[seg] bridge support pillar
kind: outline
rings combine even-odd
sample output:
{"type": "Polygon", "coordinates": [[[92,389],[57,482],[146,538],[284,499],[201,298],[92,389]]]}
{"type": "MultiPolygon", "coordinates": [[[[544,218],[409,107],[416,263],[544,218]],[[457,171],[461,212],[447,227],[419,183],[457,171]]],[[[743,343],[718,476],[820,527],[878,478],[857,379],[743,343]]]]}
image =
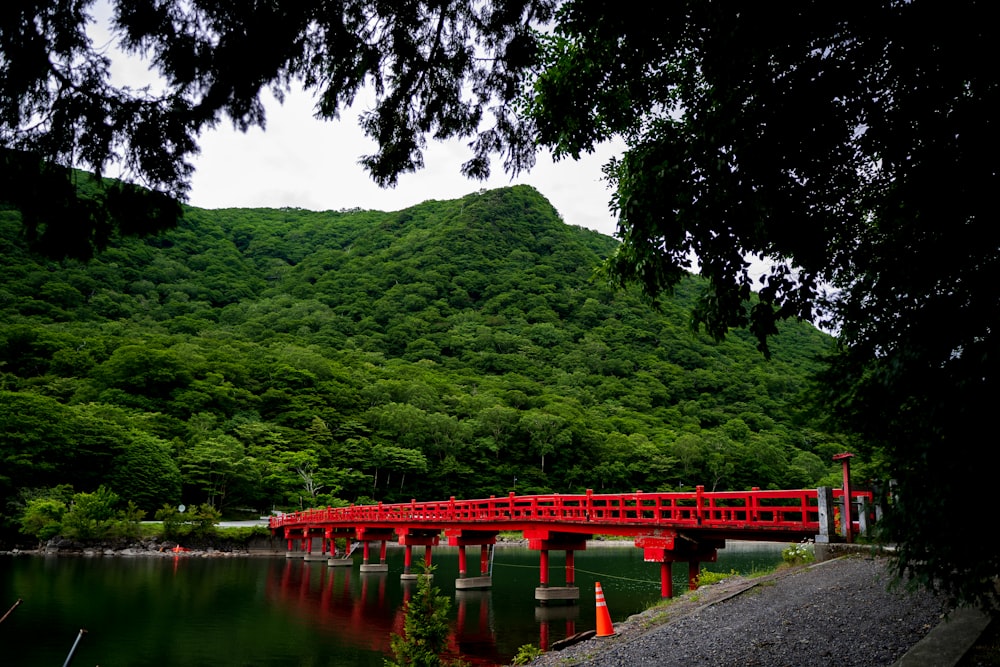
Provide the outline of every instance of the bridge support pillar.
{"type": "Polygon", "coordinates": [[[432,547],[438,545],[440,541],[439,530],[434,529],[404,528],[397,528],[396,532],[399,544],[405,546],[404,557],[404,570],[401,576],[401,581],[408,581],[415,580],[424,574],[412,572],[413,546],[425,546],[424,563],[429,568],[432,564],[432,547]]]}
{"type": "Polygon", "coordinates": [[[406,543],[404,550],[404,569],[402,574],[400,578],[404,580],[414,578],[417,576],[411,574],[412,560],[412,545],[406,543]]]}
{"type": "Polygon", "coordinates": [[[458,577],[455,582],[456,590],[483,590],[492,588],[492,579],[489,567],[489,559],[490,545],[495,544],[498,531],[481,531],[461,529],[450,529],[445,531],[449,543],[457,546],[458,550],[459,570],[458,577]],[[468,565],[467,546],[480,546],[479,576],[468,576],[468,565]]]}
{"type": "Polygon", "coordinates": [[[563,533],[546,529],[524,530],[525,537],[529,540],[529,548],[540,551],[540,570],[539,575],[540,585],[535,590],[535,599],[542,607],[555,602],[576,604],[580,596],[579,589],[575,584],[575,566],[574,551],[586,549],[586,542],[593,535],[581,535],[573,533],[563,533]],[[549,585],[549,552],[553,549],[566,550],[566,585],[561,587],[553,587],[549,585]]]}
{"type": "Polygon", "coordinates": [[[385,558],[386,554],[386,541],[394,534],[390,531],[383,528],[358,527],[356,530],[355,538],[363,543],[363,561],[359,571],[363,573],[382,572],[388,572],[388,565],[385,558]],[[376,541],[380,542],[380,550],[379,563],[370,563],[371,551],[371,543],[376,541]]]}
{"type": "Polygon", "coordinates": [[[388,572],[388,565],[385,561],[386,549],[386,544],[385,540],[381,540],[380,551],[380,558],[379,563],[369,563],[370,553],[370,547],[371,541],[365,540],[363,547],[363,562],[360,568],[360,572],[364,573],[381,572],[388,572]]]}
{"type": "Polygon", "coordinates": [[[331,539],[329,554],[328,566],[335,567],[352,567],[354,562],[351,556],[351,550],[352,542],[350,536],[345,536],[345,546],[342,558],[338,558],[336,552],[336,538],[331,539]]]}
{"type": "Polygon", "coordinates": [[[660,563],[661,593],[662,598],[673,598],[672,574],[671,567],[673,562],[688,562],[688,588],[693,591],[697,588],[701,562],[716,562],[718,549],[725,546],[725,540],[704,540],[700,542],[691,539],[677,540],[677,533],[664,535],[642,536],[635,539],[635,545],[644,550],[644,561],[660,563]]]}
{"type": "Polygon", "coordinates": [[[700,573],[700,562],[696,560],[688,561],[688,588],[692,591],[696,590],[698,586],[698,580],[700,573]]]}
{"type": "Polygon", "coordinates": [[[309,529],[305,529],[303,540],[304,549],[303,559],[307,562],[326,560],[325,551],[325,541],[323,537],[316,537],[309,529]],[[317,539],[319,540],[320,553],[314,552],[314,546],[317,539]]]}
{"type": "Polygon", "coordinates": [[[294,534],[294,529],[285,528],[285,535],[287,542],[286,558],[301,558],[304,556],[304,552],[300,550],[296,550],[295,545],[297,539],[294,534]]]}

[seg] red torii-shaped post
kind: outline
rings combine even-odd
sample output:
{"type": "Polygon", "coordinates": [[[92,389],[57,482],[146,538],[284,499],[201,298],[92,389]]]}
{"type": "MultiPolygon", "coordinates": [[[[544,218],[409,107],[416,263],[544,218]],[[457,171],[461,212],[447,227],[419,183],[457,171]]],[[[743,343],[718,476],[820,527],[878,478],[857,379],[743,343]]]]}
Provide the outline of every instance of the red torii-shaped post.
{"type": "Polygon", "coordinates": [[[848,543],[853,542],[853,536],[852,523],[850,477],[850,460],[854,455],[849,452],[836,454],[832,457],[834,461],[841,460],[843,465],[843,505],[841,522],[844,536],[848,543]]]}

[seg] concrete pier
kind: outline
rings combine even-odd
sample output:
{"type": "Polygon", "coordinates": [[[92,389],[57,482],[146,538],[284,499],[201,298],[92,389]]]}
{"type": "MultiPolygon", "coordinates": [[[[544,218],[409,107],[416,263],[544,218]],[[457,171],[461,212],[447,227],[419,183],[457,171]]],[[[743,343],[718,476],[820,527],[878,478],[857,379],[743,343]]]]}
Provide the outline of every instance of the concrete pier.
{"type": "Polygon", "coordinates": [[[565,586],[563,587],[537,587],[535,590],[535,599],[543,605],[553,602],[561,602],[571,604],[576,603],[580,597],[580,592],[578,587],[574,586],[565,586]]]}
{"type": "Polygon", "coordinates": [[[480,576],[476,577],[466,577],[455,579],[455,586],[456,590],[482,590],[492,588],[492,576],[480,576]]]}

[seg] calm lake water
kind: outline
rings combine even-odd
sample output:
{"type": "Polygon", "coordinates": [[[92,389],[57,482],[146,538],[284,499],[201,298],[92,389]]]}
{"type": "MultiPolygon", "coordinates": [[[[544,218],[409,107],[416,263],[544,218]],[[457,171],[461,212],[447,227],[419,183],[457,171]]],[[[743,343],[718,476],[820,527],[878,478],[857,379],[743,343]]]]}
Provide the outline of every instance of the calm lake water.
{"type": "MultiPolygon", "coordinates": [[[[402,632],[404,597],[415,589],[413,582],[401,582],[403,551],[397,548],[388,550],[389,573],[359,573],[360,555],[353,568],[329,567],[325,563],[272,557],[86,557],[0,556],[0,616],[19,599],[24,600],[0,626],[0,663],[6,667],[62,665],[84,629],[71,663],[75,667],[111,667],[145,665],[188,667],[241,665],[382,667],[392,632],[402,632]]],[[[486,591],[454,591],[458,568],[456,548],[441,547],[434,550],[435,586],[451,600],[452,650],[476,665],[508,664],[522,644],[540,646],[595,627],[594,582],[600,581],[613,622],[621,621],[660,599],[659,564],[643,562],[641,550],[630,546],[595,546],[576,554],[576,583],[581,589],[580,605],[539,607],[533,599],[538,580],[539,553],[518,547],[498,547],[494,559],[494,589],[486,591]]],[[[704,564],[709,571],[749,573],[773,567],[781,561],[780,550],[788,545],[732,542],[719,553],[718,563],[704,564]]],[[[564,552],[550,553],[550,586],[564,583],[564,552]]],[[[687,565],[680,562],[673,567],[675,595],[686,591],[687,565]]],[[[470,570],[478,566],[478,550],[469,549],[470,570]]]]}

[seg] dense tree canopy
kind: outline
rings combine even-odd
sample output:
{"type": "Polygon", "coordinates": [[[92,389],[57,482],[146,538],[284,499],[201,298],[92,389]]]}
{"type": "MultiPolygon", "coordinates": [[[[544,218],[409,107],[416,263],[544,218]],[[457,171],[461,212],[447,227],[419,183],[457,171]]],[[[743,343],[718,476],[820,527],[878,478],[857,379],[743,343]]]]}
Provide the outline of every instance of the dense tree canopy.
{"type": "Polygon", "coordinates": [[[522,93],[524,79],[537,51],[531,25],[551,21],[555,0],[507,0],[486,3],[446,2],[375,3],[353,0],[331,6],[324,2],[251,2],[235,7],[219,0],[152,1],[112,0],[111,27],[123,52],[146,57],[161,77],[159,86],[139,88],[113,85],[107,44],[95,44],[91,32],[96,0],[6,3],[0,17],[0,199],[17,204],[37,245],[53,255],[86,255],[105,244],[113,230],[153,232],[175,221],[181,210],[172,201],[185,195],[201,131],[227,121],[243,129],[266,123],[261,93],[269,90],[281,100],[293,83],[316,93],[320,117],[335,118],[365,84],[377,93],[377,104],[361,118],[365,132],[378,142],[378,151],[360,160],[379,184],[392,185],[400,173],[422,168],[425,139],[476,135],[474,149],[461,171],[476,178],[489,174],[491,154],[505,152],[504,164],[514,170],[534,163],[533,139],[520,128],[508,105],[522,93]],[[66,167],[80,167],[101,175],[112,169],[149,191],[117,185],[78,197],[66,167]]]}
{"type": "MultiPolygon", "coordinates": [[[[980,443],[997,381],[1000,239],[990,200],[996,184],[998,70],[991,63],[996,30],[987,2],[896,2],[767,4],[734,7],[700,2],[670,2],[630,12],[607,0],[373,3],[351,0],[332,12],[325,3],[251,3],[236,12],[216,0],[114,3],[114,26],[126,50],[145,54],[164,77],[161,91],[112,87],[106,58],[88,39],[84,22],[94,3],[49,1],[0,9],[1,199],[20,208],[31,237],[52,254],[85,254],[117,230],[158,229],[176,218],[172,197],[183,194],[199,130],[228,118],[241,127],[262,123],[261,89],[282,93],[293,81],[319,92],[321,115],[333,118],[370,81],[379,99],[362,123],[381,148],[361,161],[378,183],[391,184],[399,173],[420,167],[425,138],[472,137],[472,155],[462,169],[471,176],[484,174],[491,154],[502,153],[508,170],[530,167],[537,145],[574,157],[613,135],[625,138],[628,149],[606,169],[614,187],[621,245],[605,266],[617,283],[638,282],[655,295],[681,282],[692,251],[707,282],[694,313],[714,336],[748,324],[763,348],[782,317],[821,318],[837,331],[843,347],[827,385],[834,412],[864,436],[871,450],[884,452],[900,485],[899,504],[887,524],[901,546],[899,564],[968,598],[996,598],[992,582],[1000,569],[1000,554],[965,549],[980,525],[975,508],[987,506],[998,450],[980,443]],[[81,165],[100,173],[116,163],[152,193],[117,184],[78,196],[64,167],[81,165]],[[747,271],[747,254],[781,260],[756,286],[747,271]]],[[[372,325],[391,321],[395,329],[371,335],[390,341],[390,352],[430,358],[446,351],[402,313],[429,297],[414,284],[405,300],[370,313],[372,325]]],[[[478,362],[491,372],[520,370],[508,351],[515,341],[471,329],[460,337],[464,349],[495,351],[478,362]]],[[[471,298],[490,286],[470,274],[454,298],[471,298]]],[[[73,291],[52,286],[55,307],[72,307],[73,291]]],[[[185,376],[144,378],[172,391],[185,376]]],[[[222,282],[207,289],[219,303],[231,298],[222,282]]],[[[551,445],[537,434],[533,454],[543,458],[551,445]]],[[[581,363],[616,364],[598,354],[584,354],[581,363]]],[[[308,385],[316,376],[298,369],[298,382],[308,385]]],[[[197,327],[195,315],[174,327],[197,327]]],[[[118,367],[143,360],[124,356],[118,367]]],[[[542,303],[535,324],[545,324],[542,303]]]]}
{"type": "MultiPolygon", "coordinates": [[[[615,249],[614,239],[565,224],[538,191],[520,186],[444,202],[430,201],[404,211],[188,210],[181,225],[152,239],[122,239],[86,262],[46,259],[26,251],[16,211],[0,211],[0,515],[0,535],[33,500],[53,500],[52,487],[71,484],[73,493],[92,493],[100,483],[150,517],[166,505],[213,506],[230,514],[373,500],[400,501],[528,493],[689,489],[700,483],[711,489],[814,487],[840,479],[832,454],[853,447],[841,434],[824,430],[808,399],[818,356],[831,350],[832,339],[808,324],[789,324],[775,341],[772,361],[764,361],[746,331],[720,342],[692,330],[686,321],[699,281],[690,277],[657,312],[634,289],[618,291],[591,279],[594,268],[615,249]]],[[[52,507],[42,502],[29,520],[40,532],[48,530],[52,507]]],[[[878,469],[868,463],[856,467],[859,485],[878,469]]]]}
{"type": "Polygon", "coordinates": [[[822,318],[837,330],[843,352],[828,374],[827,392],[835,415],[863,435],[868,446],[885,451],[899,485],[899,503],[885,525],[900,546],[899,566],[960,595],[995,604],[1000,553],[966,549],[965,542],[979,532],[976,507],[990,504],[999,448],[977,445],[990,429],[990,402],[998,390],[1000,234],[993,198],[999,181],[994,154],[999,146],[996,113],[1000,80],[989,55],[997,34],[984,3],[899,2],[743,6],[735,10],[698,2],[662,3],[641,13],[625,12],[611,3],[581,0],[564,4],[546,48],[530,107],[540,142],[572,155],[613,134],[623,134],[629,149],[608,167],[622,244],[607,266],[619,282],[638,281],[653,295],[676,284],[693,252],[710,283],[696,314],[715,336],[747,323],[762,340],[781,317],[822,318]],[[753,285],[744,257],[750,253],[787,261],[753,285]],[[761,301],[748,308],[755,286],[761,301]]]}

